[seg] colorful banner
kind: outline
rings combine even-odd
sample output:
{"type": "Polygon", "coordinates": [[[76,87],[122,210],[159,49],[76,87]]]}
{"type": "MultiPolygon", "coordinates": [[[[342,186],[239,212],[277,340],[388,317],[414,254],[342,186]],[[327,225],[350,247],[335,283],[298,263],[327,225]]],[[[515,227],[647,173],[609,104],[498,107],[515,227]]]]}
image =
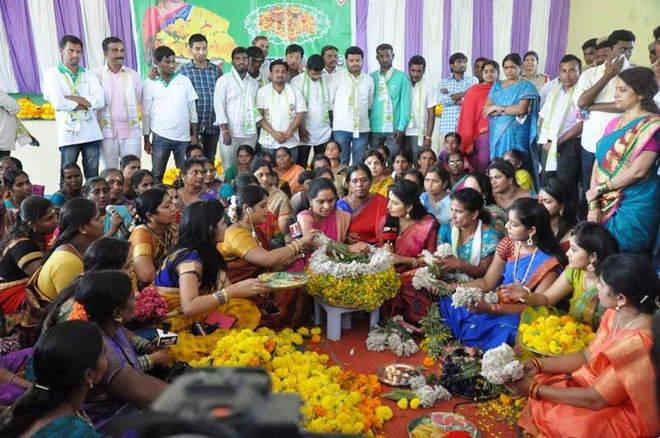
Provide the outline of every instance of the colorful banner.
{"type": "Polygon", "coordinates": [[[193,33],[205,34],[209,44],[209,58],[214,62],[230,62],[232,48],[239,46],[249,46],[256,35],[268,36],[270,44],[269,58],[284,57],[286,46],[293,43],[302,45],[306,55],[320,53],[322,47],[329,44],[337,46],[342,51],[351,45],[351,0],[298,0],[294,2],[283,2],[275,0],[254,0],[246,1],[224,0],[132,0],[133,5],[140,71],[145,74],[147,65],[151,65],[153,50],[160,45],[166,45],[174,50],[178,58],[190,58],[188,39],[193,33]]]}

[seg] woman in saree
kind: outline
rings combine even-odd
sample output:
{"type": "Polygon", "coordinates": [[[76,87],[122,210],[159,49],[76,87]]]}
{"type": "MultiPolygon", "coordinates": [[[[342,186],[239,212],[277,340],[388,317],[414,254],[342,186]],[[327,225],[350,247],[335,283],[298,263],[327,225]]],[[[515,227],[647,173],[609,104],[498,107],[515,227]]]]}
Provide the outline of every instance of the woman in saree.
{"type": "Polygon", "coordinates": [[[515,177],[515,168],[507,161],[500,159],[491,163],[488,168],[488,176],[491,183],[494,198],[498,206],[508,213],[514,203],[517,199],[530,197],[530,192],[523,189],[517,184],[515,177]]]}
{"type": "Polygon", "coordinates": [[[271,246],[279,245],[283,247],[286,237],[289,233],[288,227],[292,211],[289,199],[283,191],[278,189],[271,176],[276,175],[270,163],[264,159],[256,159],[252,161],[250,169],[252,174],[258,181],[261,186],[268,192],[269,196],[267,204],[270,212],[275,222],[272,226],[277,226],[278,235],[271,239],[271,246]]]}
{"type": "Polygon", "coordinates": [[[83,198],[74,198],[63,205],[59,217],[59,235],[48,252],[44,255],[45,262],[33,276],[34,282],[32,286],[37,294],[40,302],[49,303],[53,301],[61,291],[72,283],[78,275],[84,273],[83,255],[92,243],[103,236],[103,227],[97,205],[93,201],[83,198]]]}
{"type": "Polygon", "coordinates": [[[568,251],[570,244],[570,239],[573,229],[577,222],[577,216],[573,207],[570,196],[570,190],[564,182],[555,178],[550,178],[544,182],[537,197],[540,203],[548,210],[551,220],[551,226],[553,233],[563,252],[568,251]]]}
{"type": "Polygon", "coordinates": [[[4,173],[3,178],[3,183],[6,190],[8,190],[9,196],[3,200],[7,210],[17,212],[20,210],[21,203],[28,197],[32,195],[33,190],[33,186],[27,173],[21,170],[11,170],[4,173]]]}
{"type": "Polygon", "coordinates": [[[139,290],[153,282],[157,272],[171,248],[177,240],[178,228],[176,221],[177,209],[166,191],[161,189],[150,189],[139,196],[135,201],[135,207],[138,225],[132,232],[129,240],[132,245],[131,254],[134,271],[137,277],[139,290]]]}
{"type": "Polygon", "coordinates": [[[82,196],[83,175],[81,170],[77,163],[66,163],[61,170],[61,178],[64,184],[63,188],[59,190],[52,195],[50,199],[58,210],[67,200],[82,196]]]}
{"type": "MultiPolygon", "coordinates": [[[[595,332],[598,328],[605,309],[600,303],[597,296],[598,274],[602,271],[601,267],[604,260],[608,257],[617,253],[619,248],[616,240],[602,225],[588,222],[582,222],[575,227],[575,231],[569,241],[570,246],[567,252],[568,264],[563,272],[551,286],[541,293],[528,294],[520,285],[513,285],[501,293],[504,300],[513,302],[517,301],[524,302],[529,306],[554,306],[567,296],[571,295],[570,300],[569,315],[581,323],[590,325],[595,332]]],[[[531,317],[535,312],[526,310],[523,314],[523,320],[527,312],[531,317]]]]}
{"type": "Polygon", "coordinates": [[[349,243],[363,242],[375,245],[378,241],[378,233],[383,232],[377,228],[380,220],[385,217],[387,208],[387,200],[384,196],[370,192],[372,177],[370,170],[364,163],[357,163],[348,168],[346,175],[346,185],[348,189],[348,195],[336,202],[337,209],[347,212],[351,215],[347,239],[349,243]]]}
{"type": "Polygon", "coordinates": [[[455,272],[458,279],[465,281],[483,277],[486,273],[494,257],[494,253],[500,238],[496,231],[489,226],[490,220],[489,214],[483,209],[484,201],[480,193],[473,189],[467,188],[458,191],[451,195],[450,209],[451,213],[451,223],[441,225],[438,235],[438,245],[445,243],[451,245],[452,255],[437,261],[440,265],[442,271],[450,273],[455,272]]]}
{"type": "Polygon", "coordinates": [[[291,190],[293,195],[302,189],[298,183],[298,177],[305,169],[300,165],[293,163],[293,160],[291,152],[287,147],[281,147],[276,150],[275,157],[277,167],[275,169],[281,181],[287,182],[291,190]]]}
{"type": "Polygon", "coordinates": [[[203,159],[189,158],[184,163],[181,170],[181,179],[184,185],[177,190],[178,196],[181,203],[181,209],[184,210],[193,203],[210,199],[219,199],[219,194],[211,188],[207,188],[204,182],[205,174],[205,163],[209,160],[203,159]]]}
{"type": "Polygon", "coordinates": [[[396,271],[400,273],[401,287],[400,293],[386,304],[382,314],[390,317],[401,314],[408,322],[417,323],[421,317],[425,316],[430,300],[424,292],[415,290],[412,286],[412,279],[419,264],[418,260],[424,249],[432,253],[436,250],[437,234],[439,225],[433,215],[429,214],[419,200],[419,189],[415,183],[405,180],[401,180],[390,187],[388,203],[388,215],[381,218],[378,224],[378,242],[379,246],[387,245],[393,254],[393,258],[396,271]]]}
{"type": "MultiPolygon", "coordinates": [[[[167,387],[166,383],[152,376],[145,374],[141,369],[137,351],[131,341],[134,335],[123,326],[132,320],[135,312],[135,293],[131,279],[126,272],[118,270],[104,270],[93,272],[88,272],[75,282],[75,301],[81,305],[89,321],[95,323],[101,330],[107,367],[100,380],[90,391],[85,401],[85,410],[94,424],[95,429],[104,435],[108,434],[110,421],[121,416],[133,414],[146,409],[158,398],[167,387]]],[[[65,322],[47,330],[47,334],[61,326],[65,322]]],[[[163,359],[171,360],[167,353],[163,359]]]]}
{"type": "Polygon", "coordinates": [[[530,397],[518,423],[527,431],[536,436],[555,438],[595,436],[625,438],[658,436],[660,429],[655,390],[656,373],[651,354],[653,339],[651,335],[651,320],[660,303],[660,283],[653,267],[645,257],[632,254],[622,254],[609,257],[603,262],[598,289],[598,297],[602,306],[607,309],[595,337],[585,351],[554,357],[537,358],[524,363],[526,374],[521,380],[508,384],[516,395],[530,397]]]}
{"type": "Polygon", "coordinates": [[[250,173],[250,166],[255,154],[254,148],[251,145],[245,144],[238,147],[237,152],[237,165],[230,167],[224,171],[224,183],[231,184],[239,174],[246,173],[250,173]]]}
{"type": "Polygon", "coordinates": [[[194,323],[202,321],[212,312],[228,315],[236,319],[234,328],[243,329],[253,329],[258,326],[260,319],[259,309],[249,300],[245,299],[269,291],[264,283],[256,279],[247,279],[234,284],[227,278],[227,265],[216,246],[223,239],[226,228],[223,217],[224,209],[218,201],[210,200],[191,204],[182,217],[177,243],[171,249],[165,261],[156,274],[154,285],[167,302],[169,311],[168,319],[172,324],[172,330],[178,332],[189,330],[194,323]]]}
{"type": "Polygon", "coordinates": [[[26,285],[29,279],[44,262],[44,253],[46,249],[46,236],[53,233],[57,225],[57,220],[53,204],[46,199],[30,195],[21,205],[21,212],[11,232],[0,244],[0,300],[2,311],[6,319],[13,314],[17,314],[15,318],[19,317],[20,309],[26,298],[26,285]]]}
{"type": "Polygon", "coordinates": [[[463,188],[471,188],[480,193],[484,201],[484,210],[490,217],[490,225],[501,238],[506,235],[505,225],[508,220],[508,216],[506,212],[496,204],[493,194],[493,190],[489,177],[485,174],[477,172],[471,172],[466,178],[462,187],[463,188]]]}
{"type": "Polygon", "coordinates": [[[383,196],[387,196],[389,187],[394,183],[394,178],[387,174],[386,162],[382,154],[377,150],[373,149],[366,152],[363,157],[362,162],[369,168],[372,177],[370,193],[375,193],[383,196]]]}
{"type": "Polygon", "coordinates": [[[658,167],[657,158],[660,148],[658,141],[660,130],[660,121],[659,110],[653,99],[659,88],[651,68],[636,67],[621,72],[617,80],[614,98],[617,108],[624,112],[622,117],[612,120],[605,129],[604,137],[598,142],[590,189],[586,193],[589,209],[588,217],[590,221],[603,223],[618,241],[622,252],[647,253],[653,248],[660,219],[660,181],[657,171],[658,167]]]}
{"type": "MultiPolygon", "coordinates": [[[[453,283],[444,285],[449,290],[454,292],[457,286],[476,287],[485,292],[495,290],[499,285],[504,292],[517,283],[531,293],[543,293],[557,278],[561,269],[560,262],[565,259],[551,231],[549,213],[536,199],[527,198],[515,201],[509,215],[507,226],[508,236],[499,243],[493,260],[484,277],[462,284],[453,283]]],[[[525,308],[525,304],[512,304],[505,302],[496,304],[488,303],[482,299],[474,308],[453,307],[451,296],[439,301],[440,312],[447,322],[456,338],[467,346],[477,346],[485,350],[497,347],[503,343],[513,344],[515,340],[521,313],[525,308]]]]}
{"type": "Polygon", "coordinates": [[[490,160],[489,131],[489,119],[483,113],[483,109],[491,89],[498,78],[500,68],[496,61],[489,60],[484,62],[482,71],[483,77],[483,83],[471,86],[465,94],[458,121],[457,130],[462,139],[460,150],[467,158],[474,171],[485,172],[490,160]]]}
{"type": "Polygon", "coordinates": [[[90,438],[101,438],[100,434],[95,432],[93,424],[83,409],[83,402],[91,388],[100,382],[108,366],[104,349],[104,343],[99,328],[91,323],[80,321],[72,321],[59,325],[41,336],[34,349],[34,373],[37,381],[5,414],[0,430],[1,436],[44,438],[51,437],[90,438]]]}
{"type": "Polygon", "coordinates": [[[502,65],[506,77],[504,81],[495,82],[489,93],[482,112],[484,116],[489,118],[490,146],[490,159],[502,157],[509,150],[515,148],[520,150],[530,159],[530,149],[536,140],[538,129],[537,122],[539,107],[539,94],[532,83],[521,78],[522,61],[519,55],[515,53],[511,53],[504,58],[502,65]]]}
{"type": "MultiPolygon", "coordinates": [[[[280,270],[287,266],[291,266],[313,239],[314,232],[304,232],[302,238],[280,248],[270,249],[269,241],[259,227],[267,220],[268,210],[267,206],[268,194],[263,188],[257,185],[247,185],[239,190],[238,195],[232,199],[227,215],[232,223],[225,232],[223,241],[218,244],[218,249],[227,264],[227,275],[230,281],[235,283],[250,278],[255,278],[260,274],[269,270],[280,270]]],[[[289,308],[295,297],[295,290],[279,291],[272,298],[279,311],[275,316],[262,312],[262,325],[275,325],[288,316],[289,308]]],[[[253,301],[262,308],[266,301],[261,297],[254,297],[253,301]]]]}

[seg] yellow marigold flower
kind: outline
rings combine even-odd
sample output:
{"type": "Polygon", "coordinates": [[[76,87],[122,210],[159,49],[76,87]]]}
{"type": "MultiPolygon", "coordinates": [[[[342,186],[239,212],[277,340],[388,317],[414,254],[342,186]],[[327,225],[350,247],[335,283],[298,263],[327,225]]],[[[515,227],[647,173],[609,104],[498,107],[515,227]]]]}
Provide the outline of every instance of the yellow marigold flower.
{"type": "Polygon", "coordinates": [[[310,332],[308,328],[304,327],[301,327],[297,330],[298,334],[299,334],[304,337],[308,337],[310,336],[310,332]]]}
{"type": "Polygon", "coordinates": [[[404,409],[404,410],[408,408],[408,402],[407,398],[400,398],[402,399],[398,400],[397,405],[400,409],[404,409]]]}
{"type": "Polygon", "coordinates": [[[314,335],[320,335],[322,333],[322,329],[319,327],[313,327],[310,331],[311,334],[314,335]]]}
{"type": "Polygon", "coordinates": [[[375,412],[378,418],[379,418],[383,421],[388,421],[393,418],[393,412],[389,406],[380,406],[376,408],[375,412]]]}
{"type": "Polygon", "coordinates": [[[413,398],[410,402],[410,408],[415,410],[418,409],[419,409],[421,402],[420,398],[413,398]]]}

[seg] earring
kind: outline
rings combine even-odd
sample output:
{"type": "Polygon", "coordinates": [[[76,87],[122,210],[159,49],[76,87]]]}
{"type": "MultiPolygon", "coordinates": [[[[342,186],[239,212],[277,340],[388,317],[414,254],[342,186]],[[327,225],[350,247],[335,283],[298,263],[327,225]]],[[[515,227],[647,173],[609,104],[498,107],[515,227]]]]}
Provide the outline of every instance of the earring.
{"type": "Polygon", "coordinates": [[[592,272],[596,271],[595,270],[595,265],[594,267],[593,263],[589,263],[586,267],[587,271],[592,272]]]}
{"type": "Polygon", "coordinates": [[[527,243],[528,246],[533,246],[534,242],[532,238],[532,235],[529,235],[529,236],[526,243],[527,243]]]}
{"type": "Polygon", "coordinates": [[[122,324],[123,322],[123,317],[121,315],[117,315],[114,319],[118,324],[122,324]]]}
{"type": "Polygon", "coordinates": [[[410,219],[410,210],[408,210],[406,214],[406,219],[410,219]]]}
{"type": "Polygon", "coordinates": [[[619,312],[618,311],[620,310],[621,306],[618,302],[617,305],[615,307],[615,311],[619,312]]]}
{"type": "Polygon", "coordinates": [[[93,380],[90,378],[87,383],[88,383],[89,390],[90,389],[92,389],[94,387],[93,380]]]}
{"type": "Polygon", "coordinates": [[[563,216],[564,214],[564,209],[561,209],[559,213],[560,216],[563,216]]]}

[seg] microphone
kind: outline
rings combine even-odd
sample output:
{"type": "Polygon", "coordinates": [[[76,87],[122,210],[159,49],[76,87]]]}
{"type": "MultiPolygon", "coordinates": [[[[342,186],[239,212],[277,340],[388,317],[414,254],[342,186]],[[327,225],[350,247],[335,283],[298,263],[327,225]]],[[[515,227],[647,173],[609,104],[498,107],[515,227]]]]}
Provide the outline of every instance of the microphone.
{"type": "MultiPolygon", "coordinates": [[[[119,231],[126,236],[127,236],[131,235],[125,223],[122,222],[119,226],[119,231]]],[[[106,209],[106,213],[111,214],[116,211],[113,205],[107,205],[105,211],[106,209]]]]}
{"type": "Polygon", "coordinates": [[[398,218],[393,217],[388,214],[385,223],[383,227],[383,239],[385,244],[392,246],[396,241],[399,229],[399,223],[398,218]]]}

